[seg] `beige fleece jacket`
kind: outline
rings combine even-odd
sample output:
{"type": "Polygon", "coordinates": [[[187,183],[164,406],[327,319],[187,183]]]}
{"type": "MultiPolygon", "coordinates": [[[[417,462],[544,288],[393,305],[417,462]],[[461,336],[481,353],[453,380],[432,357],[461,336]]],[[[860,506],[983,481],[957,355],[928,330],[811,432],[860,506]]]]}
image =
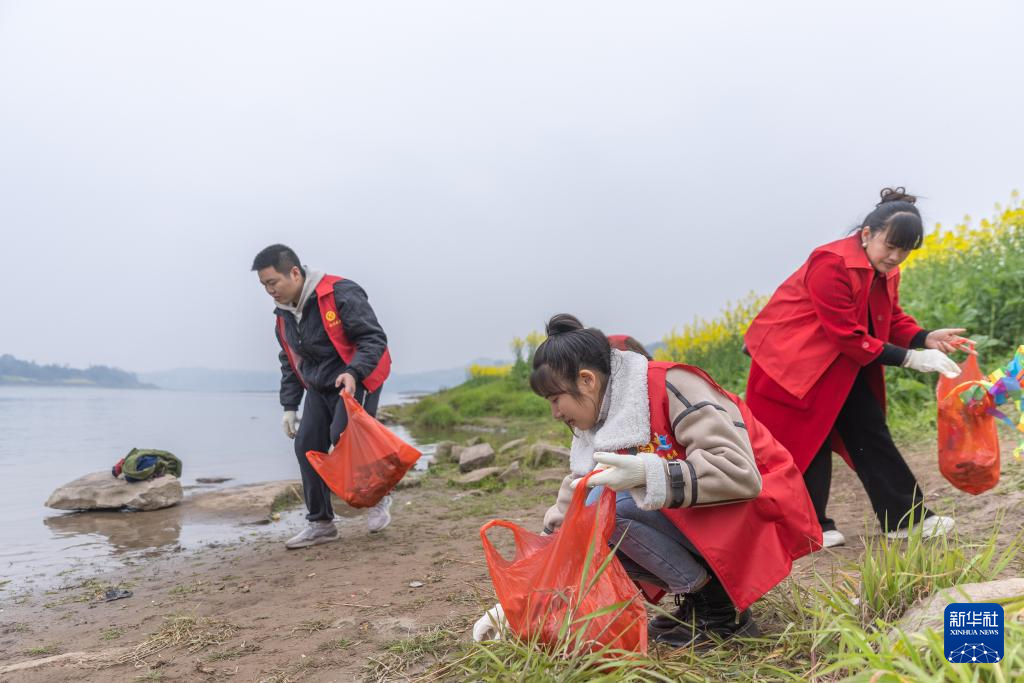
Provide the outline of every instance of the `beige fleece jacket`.
{"type": "MultiPolygon", "coordinates": [[[[747,430],[738,406],[696,374],[677,368],[666,373],[666,386],[669,398],[669,414],[675,440],[687,457],[681,461],[684,481],[683,507],[721,505],[755,498],[761,491],[762,483],[747,430]]],[[[662,509],[670,503],[670,493],[666,484],[668,480],[667,465],[657,454],[640,453],[649,466],[649,473],[663,476],[648,476],[648,487],[633,496],[643,509],[662,509]],[[659,485],[650,486],[656,478],[659,485]]],[[[569,486],[577,477],[569,475],[561,483],[557,501],[544,516],[544,528],[555,529],[563,522],[572,494],[569,486]]]]}

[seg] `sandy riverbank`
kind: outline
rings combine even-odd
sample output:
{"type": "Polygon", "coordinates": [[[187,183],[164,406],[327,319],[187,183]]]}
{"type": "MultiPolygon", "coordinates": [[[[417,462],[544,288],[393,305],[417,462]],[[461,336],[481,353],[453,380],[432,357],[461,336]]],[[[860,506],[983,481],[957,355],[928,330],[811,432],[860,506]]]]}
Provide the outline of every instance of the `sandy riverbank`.
{"type": "MultiPolygon", "coordinates": [[[[117,574],[80,577],[62,590],[6,596],[0,623],[0,666],[26,664],[21,670],[0,674],[1,681],[222,680],[251,681],[315,681],[404,680],[418,676],[468,638],[472,622],[495,601],[477,535],[481,524],[499,516],[536,529],[558,486],[561,470],[533,471],[524,483],[495,491],[464,489],[449,483],[449,470],[437,469],[417,487],[395,492],[394,523],[382,534],[368,535],[362,512],[350,511],[339,521],[342,541],[301,551],[286,551],[281,543],[301,524],[301,514],[289,513],[272,527],[279,532],[186,553],[160,555],[117,574]],[[105,604],[90,600],[102,587],[123,583],[134,591],[133,597],[105,604]]],[[[975,498],[954,490],[941,478],[930,450],[907,455],[935,510],[946,513],[956,510],[961,535],[988,533],[999,510],[1007,510],[1007,532],[1017,527],[1023,492],[1006,487],[975,498]]],[[[815,570],[826,574],[830,563],[856,557],[863,547],[857,531],[874,533],[869,504],[853,473],[837,463],[831,512],[852,542],[846,547],[801,560],[793,575],[804,578],[815,570]]],[[[1010,460],[1006,468],[1022,466],[1010,460]]]]}

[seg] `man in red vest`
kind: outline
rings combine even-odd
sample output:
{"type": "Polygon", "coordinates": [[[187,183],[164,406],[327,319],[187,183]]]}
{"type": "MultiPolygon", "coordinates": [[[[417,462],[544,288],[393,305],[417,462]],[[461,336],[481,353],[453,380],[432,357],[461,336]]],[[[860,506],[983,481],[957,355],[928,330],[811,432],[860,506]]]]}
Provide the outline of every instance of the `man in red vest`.
{"type": "MultiPolygon", "coordinates": [[[[347,415],[339,392],[352,393],[371,416],[376,414],[383,383],[389,374],[391,361],[386,337],[362,288],[351,280],[325,274],[302,266],[295,252],[286,246],[276,243],[258,253],[252,266],[265,290],[275,300],[276,331],[281,350],[279,356],[281,367],[280,401],[284,409],[283,426],[287,436],[295,440],[295,451],[300,468],[309,525],[285,544],[291,550],[338,540],[330,490],[306,458],[309,450],[325,452],[331,448],[347,425],[347,415]],[[301,421],[297,412],[304,395],[305,399],[301,421]]],[[[389,524],[391,499],[389,494],[368,511],[368,529],[371,533],[382,530],[389,524]]]]}

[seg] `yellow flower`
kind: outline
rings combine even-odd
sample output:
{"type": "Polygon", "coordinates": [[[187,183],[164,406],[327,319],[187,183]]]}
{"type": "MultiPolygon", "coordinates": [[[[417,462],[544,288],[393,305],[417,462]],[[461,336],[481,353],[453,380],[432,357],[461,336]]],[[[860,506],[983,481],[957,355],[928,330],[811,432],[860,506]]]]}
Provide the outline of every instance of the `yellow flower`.
{"type": "Polygon", "coordinates": [[[487,378],[493,379],[496,378],[502,378],[508,376],[512,369],[512,365],[494,366],[487,366],[476,364],[472,364],[469,369],[470,377],[474,379],[487,378]]]}
{"type": "Polygon", "coordinates": [[[741,301],[727,304],[716,319],[709,320],[695,318],[692,324],[685,324],[680,332],[677,328],[663,338],[664,347],[655,352],[656,359],[678,362],[686,362],[687,358],[695,353],[707,353],[728,344],[738,344],[753,318],[767,302],[767,298],[751,293],[741,301]]]}

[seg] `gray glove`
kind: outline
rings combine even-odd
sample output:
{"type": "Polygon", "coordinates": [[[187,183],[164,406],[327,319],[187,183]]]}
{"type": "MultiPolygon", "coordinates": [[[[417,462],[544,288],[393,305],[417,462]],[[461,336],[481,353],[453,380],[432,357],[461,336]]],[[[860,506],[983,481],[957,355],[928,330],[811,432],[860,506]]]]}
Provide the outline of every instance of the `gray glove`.
{"type": "Polygon", "coordinates": [[[284,412],[282,423],[283,428],[285,433],[289,438],[294,439],[298,431],[300,420],[296,411],[289,410],[284,412]]]}

